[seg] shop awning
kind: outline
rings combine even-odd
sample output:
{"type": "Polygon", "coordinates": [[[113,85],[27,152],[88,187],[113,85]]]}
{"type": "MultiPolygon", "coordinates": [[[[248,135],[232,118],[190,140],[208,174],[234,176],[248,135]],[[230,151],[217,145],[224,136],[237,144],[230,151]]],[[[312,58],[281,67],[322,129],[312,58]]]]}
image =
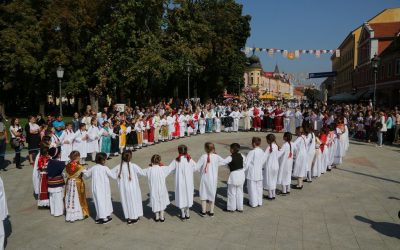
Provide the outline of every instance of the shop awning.
{"type": "Polygon", "coordinates": [[[335,101],[357,101],[358,98],[356,96],[349,93],[343,92],[345,93],[341,93],[333,96],[329,98],[330,100],[335,101]]]}
{"type": "Polygon", "coordinates": [[[264,99],[273,100],[277,99],[271,94],[265,94],[260,96],[259,95],[259,99],[264,99]]]}

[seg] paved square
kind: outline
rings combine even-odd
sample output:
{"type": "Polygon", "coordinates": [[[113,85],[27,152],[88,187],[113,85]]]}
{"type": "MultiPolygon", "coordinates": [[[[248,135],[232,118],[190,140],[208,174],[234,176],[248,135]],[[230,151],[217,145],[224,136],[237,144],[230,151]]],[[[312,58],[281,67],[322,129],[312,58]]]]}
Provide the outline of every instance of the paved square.
{"type": "MultiPolygon", "coordinates": [[[[219,185],[216,202],[216,213],[214,218],[202,218],[197,213],[200,209],[200,201],[198,197],[199,174],[195,172],[195,202],[190,221],[182,222],[178,219],[179,210],[174,206],[173,176],[167,177],[167,184],[172,203],[167,209],[166,224],[153,223],[151,209],[148,205],[148,187],[146,178],[140,178],[145,216],[136,224],[128,227],[124,220],[115,180],[111,183],[115,219],[108,225],[95,225],[93,218],[73,223],[66,223],[63,217],[55,218],[51,216],[48,210],[38,210],[32,194],[32,168],[26,165],[23,170],[18,170],[10,166],[8,172],[1,172],[5,187],[11,219],[6,222],[7,249],[204,249],[370,249],[400,249],[400,226],[397,214],[400,209],[400,148],[385,147],[381,148],[357,142],[351,142],[349,151],[342,166],[322,176],[310,184],[305,184],[303,191],[293,190],[289,196],[278,196],[275,201],[265,201],[264,206],[255,209],[245,206],[245,213],[226,213],[222,211],[226,204],[226,183],[229,171],[225,168],[219,170],[219,185]]],[[[151,155],[159,153],[166,164],[177,156],[176,147],[180,144],[186,144],[189,148],[189,152],[196,161],[202,153],[204,141],[213,141],[216,145],[217,153],[224,157],[229,155],[229,143],[238,142],[245,148],[242,152],[248,153],[251,137],[257,135],[263,138],[263,148],[265,148],[265,133],[248,132],[233,134],[211,134],[178,140],[160,144],[135,152],[133,161],[143,168],[149,164],[151,155]]],[[[95,216],[94,206],[91,201],[90,180],[86,181],[87,195],[90,202],[91,217],[95,216]]],[[[119,164],[120,159],[114,157],[107,165],[113,167],[119,164]]],[[[282,142],[280,133],[278,143],[282,142]]]]}

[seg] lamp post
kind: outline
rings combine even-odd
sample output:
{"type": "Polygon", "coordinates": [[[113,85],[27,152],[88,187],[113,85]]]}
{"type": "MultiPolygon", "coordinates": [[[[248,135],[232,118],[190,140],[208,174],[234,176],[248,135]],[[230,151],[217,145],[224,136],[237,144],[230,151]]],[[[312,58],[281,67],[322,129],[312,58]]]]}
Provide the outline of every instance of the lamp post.
{"type": "Polygon", "coordinates": [[[377,75],[380,59],[377,55],[376,53],[373,58],[371,60],[371,65],[374,71],[374,83],[373,100],[373,110],[375,110],[376,106],[376,95],[377,79],[377,75]]]}
{"type": "Polygon", "coordinates": [[[190,99],[190,74],[192,66],[192,65],[189,60],[188,60],[186,64],[187,78],[187,88],[188,93],[187,95],[189,101],[190,99]]]}
{"type": "Polygon", "coordinates": [[[64,73],[64,69],[60,64],[57,69],[57,76],[59,80],[59,105],[60,113],[61,117],[63,115],[62,112],[62,95],[61,84],[64,73]]]}

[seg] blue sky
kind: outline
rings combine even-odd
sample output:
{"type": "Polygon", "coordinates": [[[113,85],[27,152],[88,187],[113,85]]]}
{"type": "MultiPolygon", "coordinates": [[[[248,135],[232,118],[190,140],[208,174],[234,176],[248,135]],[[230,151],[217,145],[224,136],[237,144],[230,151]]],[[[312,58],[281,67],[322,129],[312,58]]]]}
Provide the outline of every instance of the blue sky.
{"type": "MultiPolygon", "coordinates": [[[[386,8],[400,7],[400,0],[235,0],[244,6],[244,14],[248,14],[252,16],[251,27],[251,35],[247,42],[247,46],[252,47],[286,49],[290,50],[303,49],[336,49],[349,32],[357,27],[386,8]]],[[[275,64],[278,63],[281,71],[288,72],[302,72],[306,73],[317,72],[331,71],[331,63],[329,54],[323,55],[318,59],[313,55],[301,55],[299,59],[291,60],[283,58],[281,54],[276,54],[272,57],[268,56],[265,52],[256,52],[262,62],[265,71],[273,71],[275,64]]],[[[313,80],[319,82],[322,80],[313,80]]]]}

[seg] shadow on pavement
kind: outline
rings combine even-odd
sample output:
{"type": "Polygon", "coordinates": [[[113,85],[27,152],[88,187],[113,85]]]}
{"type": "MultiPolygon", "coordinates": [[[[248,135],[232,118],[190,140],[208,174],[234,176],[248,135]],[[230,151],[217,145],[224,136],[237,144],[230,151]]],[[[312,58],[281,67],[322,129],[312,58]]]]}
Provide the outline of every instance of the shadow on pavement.
{"type": "Polygon", "coordinates": [[[358,216],[353,217],[357,220],[365,223],[370,224],[371,228],[380,233],[381,234],[391,237],[397,238],[400,239],[400,225],[398,224],[386,222],[376,222],[367,218],[360,216],[356,215],[358,216]]]}
{"type": "Polygon", "coordinates": [[[400,181],[398,181],[394,180],[381,177],[372,175],[359,172],[346,169],[345,169],[338,167],[337,166],[337,170],[339,170],[355,174],[369,177],[378,179],[386,181],[395,183],[400,184],[400,181]]]}
{"type": "Polygon", "coordinates": [[[3,221],[4,225],[5,237],[4,246],[6,249],[7,245],[7,239],[11,236],[12,232],[12,225],[10,219],[10,217],[7,218],[3,221]]]}

